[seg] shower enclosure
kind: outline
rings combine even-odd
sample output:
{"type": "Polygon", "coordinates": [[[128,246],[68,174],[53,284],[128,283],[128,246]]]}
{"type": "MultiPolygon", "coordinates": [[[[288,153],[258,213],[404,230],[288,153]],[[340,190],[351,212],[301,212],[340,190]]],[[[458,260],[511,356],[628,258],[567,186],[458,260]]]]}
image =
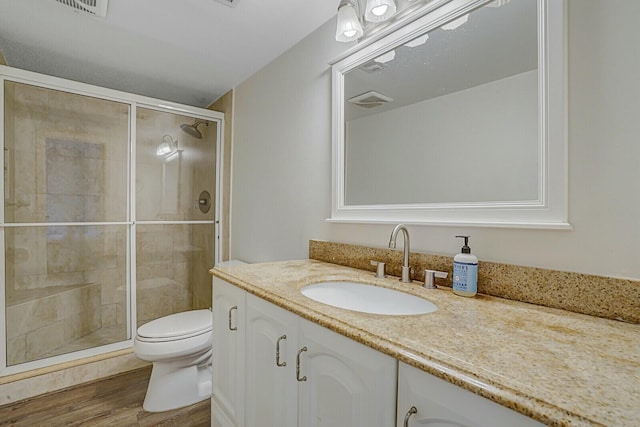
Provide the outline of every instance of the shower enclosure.
{"type": "Polygon", "coordinates": [[[0,183],[5,195],[0,210],[2,266],[0,376],[129,347],[138,324],[183,310],[210,307],[211,287],[208,272],[219,256],[217,223],[220,219],[219,187],[222,114],[21,71],[0,66],[0,132],[4,170],[0,183]]]}

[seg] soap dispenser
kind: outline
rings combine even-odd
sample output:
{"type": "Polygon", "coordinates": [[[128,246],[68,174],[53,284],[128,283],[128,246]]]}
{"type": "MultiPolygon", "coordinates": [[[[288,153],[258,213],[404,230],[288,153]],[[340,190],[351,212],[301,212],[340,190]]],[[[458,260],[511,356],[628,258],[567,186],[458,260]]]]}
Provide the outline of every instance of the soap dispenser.
{"type": "Polygon", "coordinates": [[[456,236],[456,238],[464,238],[464,245],[461,249],[461,253],[457,254],[454,258],[453,277],[453,293],[461,296],[472,297],[476,295],[477,291],[477,280],[478,260],[476,256],[471,254],[471,248],[468,246],[469,236],[456,236]]]}

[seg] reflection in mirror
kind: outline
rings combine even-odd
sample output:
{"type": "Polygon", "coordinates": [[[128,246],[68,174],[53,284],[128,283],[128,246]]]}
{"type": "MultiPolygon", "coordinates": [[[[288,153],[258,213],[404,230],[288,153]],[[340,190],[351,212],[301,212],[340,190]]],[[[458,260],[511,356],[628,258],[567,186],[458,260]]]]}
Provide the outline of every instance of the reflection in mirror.
{"type": "Polygon", "coordinates": [[[451,0],[438,8],[398,26],[379,39],[355,48],[334,62],[333,68],[334,112],[333,184],[332,221],[365,222],[392,222],[546,228],[568,228],[566,209],[566,103],[564,86],[566,65],[564,29],[566,3],[562,0],[451,0]]]}
{"type": "Polygon", "coordinates": [[[539,168],[538,123],[537,0],[516,0],[497,7],[495,3],[482,7],[367,61],[345,74],[345,121],[346,125],[345,204],[350,205],[433,203],[495,202],[539,199],[539,168]]]}

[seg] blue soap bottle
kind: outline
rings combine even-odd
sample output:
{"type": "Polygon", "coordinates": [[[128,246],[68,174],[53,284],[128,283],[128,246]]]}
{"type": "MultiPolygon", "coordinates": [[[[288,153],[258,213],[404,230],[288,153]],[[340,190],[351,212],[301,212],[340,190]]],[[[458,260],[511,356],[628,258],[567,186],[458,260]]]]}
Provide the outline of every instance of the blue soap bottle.
{"type": "Polygon", "coordinates": [[[478,260],[476,256],[471,254],[471,249],[468,245],[469,236],[456,236],[456,238],[464,238],[464,245],[461,250],[461,252],[454,257],[453,278],[453,285],[452,283],[453,292],[457,295],[468,297],[472,297],[476,295],[477,291],[477,282],[478,260]]]}

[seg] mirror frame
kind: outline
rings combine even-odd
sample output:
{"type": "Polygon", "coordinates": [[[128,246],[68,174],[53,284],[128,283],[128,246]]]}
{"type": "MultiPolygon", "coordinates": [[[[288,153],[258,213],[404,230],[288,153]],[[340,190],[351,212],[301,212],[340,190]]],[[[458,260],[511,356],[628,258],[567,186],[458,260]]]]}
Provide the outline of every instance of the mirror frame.
{"type": "Polygon", "coordinates": [[[453,226],[471,226],[558,229],[571,229],[568,219],[567,95],[566,0],[538,0],[538,140],[539,144],[538,201],[448,203],[428,203],[377,205],[345,205],[345,156],[344,75],[360,65],[388,51],[490,2],[492,0],[452,0],[411,20],[404,20],[386,31],[374,40],[365,40],[331,62],[332,72],[332,210],[329,222],[364,223],[399,223],[453,226]]]}

